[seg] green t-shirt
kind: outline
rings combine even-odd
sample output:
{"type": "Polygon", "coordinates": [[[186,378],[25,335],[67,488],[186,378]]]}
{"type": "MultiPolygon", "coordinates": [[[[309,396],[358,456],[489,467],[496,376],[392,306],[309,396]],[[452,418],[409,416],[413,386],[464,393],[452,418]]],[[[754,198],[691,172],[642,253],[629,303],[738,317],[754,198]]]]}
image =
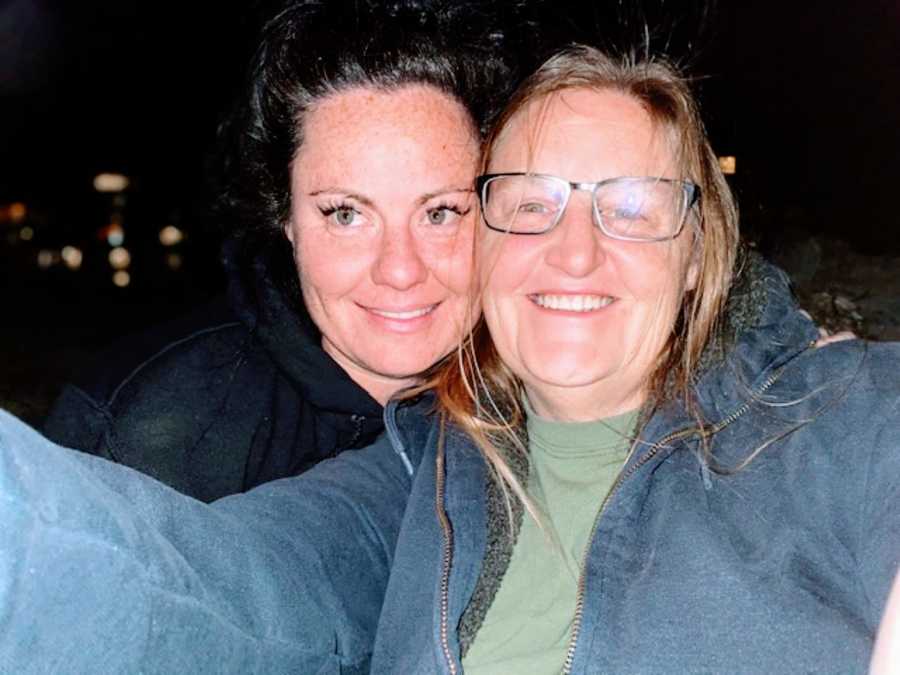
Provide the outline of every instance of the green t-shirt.
{"type": "Polygon", "coordinates": [[[579,577],[585,552],[598,510],[626,458],[637,417],[636,411],[600,421],[581,423],[558,422],[538,417],[526,404],[531,467],[528,492],[544,514],[544,530],[526,513],[509,565],[496,596],[463,662],[466,675],[505,674],[513,673],[558,674],[563,665],[573,623],[579,577]]]}

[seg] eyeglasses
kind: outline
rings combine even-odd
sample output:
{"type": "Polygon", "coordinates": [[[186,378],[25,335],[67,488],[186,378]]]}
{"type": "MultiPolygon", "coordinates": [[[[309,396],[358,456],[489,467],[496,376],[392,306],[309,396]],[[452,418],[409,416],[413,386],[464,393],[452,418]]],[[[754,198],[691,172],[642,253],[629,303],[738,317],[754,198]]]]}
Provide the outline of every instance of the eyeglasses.
{"type": "Polygon", "coordinates": [[[524,173],[483,174],[477,178],[476,184],[481,203],[483,220],[489,228],[504,233],[530,235],[547,233],[558,224],[567,206],[573,189],[591,192],[593,220],[604,234],[614,239],[641,242],[663,241],[675,238],[683,228],[689,212],[700,198],[700,187],[688,181],[649,177],[619,177],[597,182],[571,182],[555,176],[524,173]]]}

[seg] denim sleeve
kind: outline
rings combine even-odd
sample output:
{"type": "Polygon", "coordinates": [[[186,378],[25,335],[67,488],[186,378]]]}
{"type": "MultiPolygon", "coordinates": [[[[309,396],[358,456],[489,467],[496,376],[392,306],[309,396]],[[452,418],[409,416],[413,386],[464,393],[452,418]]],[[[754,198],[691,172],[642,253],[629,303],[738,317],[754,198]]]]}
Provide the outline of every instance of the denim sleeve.
{"type": "MultiPolygon", "coordinates": [[[[890,590],[891,582],[900,569],[900,401],[895,390],[884,394],[892,394],[893,404],[888,406],[885,414],[873,416],[871,422],[877,425],[878,429],[868,463],[860,467],[862,476],[859,505],[859,524],[860,544],[857,554],[857,558],[866,593],[876,622],[881,615],[890,590]]],[[[897,378],[897,370],[892,375],[897,378]]]]}
{"type": "Polygon", "coordinates": [[[297,673],[366,672],[375,629],[411,480],[385,438],[366,450],[344,454],[297,478],[284,479],[207,506],[126,467],[57,446],[9,415],[0,411],[0,672],[297,673]]]}

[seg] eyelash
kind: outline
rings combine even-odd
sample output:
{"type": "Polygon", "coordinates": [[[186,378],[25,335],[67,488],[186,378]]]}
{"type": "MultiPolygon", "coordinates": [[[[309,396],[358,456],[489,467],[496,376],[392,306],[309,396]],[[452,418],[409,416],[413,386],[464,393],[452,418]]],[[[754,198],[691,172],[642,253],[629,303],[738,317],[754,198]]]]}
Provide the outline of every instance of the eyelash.
{"type": "MultiPolygon", "coordinates": [[[[331,202],[317,207],[324,218],[329,218],[336,212],[340,210],[347,210],[359,215],[360,211],[350,203],[344,202],[331,202]]],[[[467,215],[471,210],[471,206],[464,209],[458,205],[445,202],[442,202],[427,208],[428,212],[446,210],[455,214],[461,217],[467,215]]]]}
{"type": "Polygon", "coordinates": [[[352,205],[346,202],[333,202],[318,207],[318,209],[323,216],[327,218],[339,210],[345,210],[352,211],[357,214],[360,214],[359,210],[352,205]]]}
{"type": "Polygon", "coordinates": [[[443,202],[426,209],[429,211],[435,211],[446,210],[456,214],[456,215],[463,216],[467,214],[471,211],[471,206],[464,210],[458,205],[443,202]]]}

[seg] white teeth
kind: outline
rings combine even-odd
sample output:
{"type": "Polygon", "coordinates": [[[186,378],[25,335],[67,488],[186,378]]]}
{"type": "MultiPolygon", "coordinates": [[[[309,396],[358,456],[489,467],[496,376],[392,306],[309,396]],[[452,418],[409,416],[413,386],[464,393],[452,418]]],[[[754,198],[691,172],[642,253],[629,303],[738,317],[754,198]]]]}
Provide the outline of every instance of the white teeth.
{"type": "Polygon", "coordinates": [[[586,312],[595,311],[607,306],[612,303],[614,299],[608,296],[588,295],[554,295],[536,294],[531,296],[535,303],[542,307],[550,309],[579,312],[586,312]]]}
{"type": "Polygon", "coordinates": [[[377,315],[388,319],[399,320],[409,320],[423,316],[431,312],[437,305],[431,305],[424,308],[402,312],[395,312],[371,308],[370,311],[377,315]]]}

